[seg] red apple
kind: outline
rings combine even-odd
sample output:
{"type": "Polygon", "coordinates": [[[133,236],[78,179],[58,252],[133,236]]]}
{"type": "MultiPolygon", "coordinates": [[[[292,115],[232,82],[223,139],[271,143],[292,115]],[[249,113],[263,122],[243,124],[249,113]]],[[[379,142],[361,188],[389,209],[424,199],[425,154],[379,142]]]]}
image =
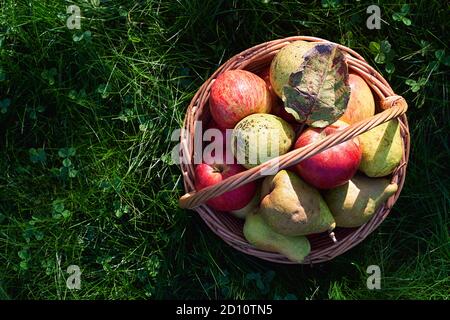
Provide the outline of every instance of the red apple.
{"type": "MultiPolygon", "coordinates": [[[[203,163],[196,166],[195,171],[195,184],[196,190],[200,190],[209,186],[214,185],[229,177],[244,171],[246,170],[244,167],[238,164],[209,164],[203,163]]],[[[213,209],[221,211],[229,211],[242,209],[244,207],[251,201],[256,192],[256,182],[251,182],[207,201],[207,204],[213,209]]]]}
{"type": "Polygon", "coordinates": [[[211,114],[213,118],[219,127],[232,129],[239,121],[249,115],[256,113],[269,113],[271,109],[271,100],[270,93],[263,79],[248,71],[242,70],[228,70],[218,76],[211,87],[209,103],[211,114]]]}
{"type": "MultiPolygon", "coordinates": [[[[362,157],[362,153],[359,146],[359,142],[356,138],[339,144],[298,163],[295,167],[296,172],[307,182],[313,186],[320,189],[330,189],[336,187],[345,183],[353,177],[357,170],[362,157]]],[[[300,135],[295,144],[295,148],[299,148],[323,139],[325,137],[349,125],[342,121],[337,122],[324,128],[309,128],[300,135]]]]}
{"type": "Polygon", "coordinates": [[[373,95],[369,86],[364,79],[357,75],[350,73],[349,77],[350,95],[346,110],[342,117],[340,119],[350,124],[352,124],[370,117],[375,114],[375,103],[373,95]]]}

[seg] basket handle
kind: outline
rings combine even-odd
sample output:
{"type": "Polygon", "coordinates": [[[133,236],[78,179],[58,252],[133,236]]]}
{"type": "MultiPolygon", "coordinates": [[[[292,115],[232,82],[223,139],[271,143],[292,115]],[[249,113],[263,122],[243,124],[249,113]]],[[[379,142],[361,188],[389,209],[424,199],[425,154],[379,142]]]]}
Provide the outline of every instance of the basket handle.
{"type": "Polygon", "coordinates": [[[385,110],[369,118],[358,122],[327,136],[321,140],[298,149],[293,150],[283,155],[265,162],[255,167],[230,177],[217,184],[207,187],[199,191],[188,192],[179,199],[179,206],[182,208],[192,209],[203,204],[210,199],[265,176],[262,172],[272,172],[290,167],[310,157],[345,141],[352,139],[365,132],[377,126],[401,115],[405,113],[408,107],[404,98],[400,96],[395,95],[384,98],[381,102],[381,108],[385,110]]]}

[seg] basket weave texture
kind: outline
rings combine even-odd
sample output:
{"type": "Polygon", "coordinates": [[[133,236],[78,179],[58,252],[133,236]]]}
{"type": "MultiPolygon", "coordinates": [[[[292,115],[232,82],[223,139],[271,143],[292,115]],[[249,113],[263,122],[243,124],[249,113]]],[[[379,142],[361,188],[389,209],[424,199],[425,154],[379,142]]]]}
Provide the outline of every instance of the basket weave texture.
{"type": "Polygon", "coordinates": [[[181,131],[180,148],[181,167],[186,194],[179,199],[180,207],[194,209],[205,222],[213,232],[234,248],[245,253],[266,260],[279,263],[292,264],[297,263],[291,261],[281,254],[259,250],[247,242],[243,235],[243,221],[227,213],[217,212],[204,204],[209,199],[236,188],[247,183],[265,177],[260,173],[263,169],[267,170],[273,167],[281,169],[289,167],[326,149],[353,138],[377,126],[394,118],[399,119],[401,135],[403,140],[403,156],[400,164],[391,175],[391,182],[398,184],[398,189],[373,216],[370,221],[358,228],[336,228],[334,232],[337,242],[333,242],[327,233],[316,234],[307,237],[311,244],[311,253],[304,259],[303,264],[312,264],[328,261],[352,248],[365,239],[370,233],[374,231],[387,216],[400,194],[404,183],[410,147],[410,140],[408,124],[406,115],[407,103],[402,97],[395,94],[387,81],[364,60],[359,54],[347,47],[338,45],[344,51],[349,71],[357,74],[363,78],[371,88],[374,94],[378,107],[381,111],[372,117],[351,125],[317,142],[270,160],[258,166],[228,178],[222,182],[199,191],[195,191],[194,172],[194,143],[195,121],[201,121],[210,118],[208,103],[210,88],[217,76],[227,70],[236,69],[243,69],[253,72],[257,72],[268,66],[278,51],[291,42],[300,40],[318,42],[330,42],[319,38],[302,36],[296,36],[263,43],[248,49],[234,56],[217,69],[211,77],[202,85],[193,98],[187,110],[183,127],[181,131]]]}

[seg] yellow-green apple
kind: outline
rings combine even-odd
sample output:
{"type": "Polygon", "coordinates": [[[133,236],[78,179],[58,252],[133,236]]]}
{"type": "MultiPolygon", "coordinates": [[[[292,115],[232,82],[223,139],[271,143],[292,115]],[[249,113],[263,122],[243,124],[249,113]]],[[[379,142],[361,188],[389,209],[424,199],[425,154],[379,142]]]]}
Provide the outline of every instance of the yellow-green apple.
{"type": "MultiPolygon", "coordinates": [[[[345,183],[353,177],[357,170],[361,160],[362,154],[358,139],[354,139],[343,142],[331,148],[329,148],[313,156],[298,163],[295,167],[296,172],[307,182],[313,186],[320,189],[329,189],[334,188],[345,183]]],[[[335,132],[349,125],[342,121],[338,121],[324,128],[309,128],[302,133],[298,138],[295,144],[295,148],[300,148],[318,141],[335,132]]]]}
{"type": "MultiPolygon", "coordinates": [[[[209,164],[203,163],[196,166],[195,171],[195,184],[196,190],[200,190],[218,183],[229,177],[246,170],[245,168],[238,164],[209,164]]],[[[206,202],[213,209],[221,211],[229,211],[242,209],[244,207],[251,201],[256,191],[256,182],[251,182],[249,183],[211,199],[206,202]]]]}
{"type": "Polygon", "coordinates": [[[355,74],[349,74],[350,97],[347,106],[346,110],[340,120],[344,121],[350,124],[352,124],[370,117],[374,115],[375,111],[375,103],[374,98],[372,92],[370,88],[364,79],[359,76],[355,74]]]}
{"type": "Polygon", "coordinates": [[[211,88],[209,100],[210,111],[213,118],[219,127],[232,129],[239,121],[249,115],[256,113],[269,113],[271,109],[271,95],[266,85],[265,81],[255,74],[244,70],[229,70],[220,74],[215,80],[211,88]]]}
{"type": "Polygon", "coordinates": [[[288,152],[295,138],[295,134],[292,127],[285,121],[281,118],[271,114],[253,114],[240,121],[233,130],[231,140],[231,145],[232,151],[236,158],[238,163],[242,164],[245,168],[252,168],[271,159],[275,158],[288,152]]]}

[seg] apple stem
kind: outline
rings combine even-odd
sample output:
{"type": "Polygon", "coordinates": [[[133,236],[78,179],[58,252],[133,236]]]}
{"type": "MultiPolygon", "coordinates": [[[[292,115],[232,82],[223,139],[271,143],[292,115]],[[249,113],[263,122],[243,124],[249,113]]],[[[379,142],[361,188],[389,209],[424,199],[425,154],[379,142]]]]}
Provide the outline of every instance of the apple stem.
{"type": "Polygon", "coordinates": [[[335,236],[335,233],[331,231],[330,233],[329,231],[329,237],[332,239],[333,243],[337,243],[337,240],[335,236]]]}
{"type": "Polygon", "coordinates": [[[222,173],[226,171],[226,167],[222,164],[216,164],[215,162],[214,167],[214,172],[217,173],[222,173]]]}

